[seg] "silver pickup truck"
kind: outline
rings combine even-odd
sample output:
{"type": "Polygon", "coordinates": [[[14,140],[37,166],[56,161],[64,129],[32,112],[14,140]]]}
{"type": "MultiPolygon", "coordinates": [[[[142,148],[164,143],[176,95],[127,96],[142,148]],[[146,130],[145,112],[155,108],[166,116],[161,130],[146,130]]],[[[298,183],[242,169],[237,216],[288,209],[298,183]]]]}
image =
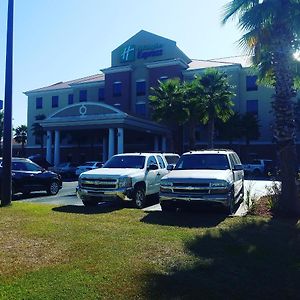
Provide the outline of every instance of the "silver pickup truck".
{"type": "Polygon", "coordinates": [[[89,206],[96,205],[100,202],[108,202],[117,200],[133,202],[137,208],[141,208],[145,206],[146,200],[146,196],[154,195],[158,195],[160,188],[160,181],[162,177],[168,173],[166,159],[162,154],[156,153],[129,153],[116,155],[106,162],[102,168],[92,170],[85,172],[80,175],[78,180],[77,195],[82,201],[85,206],[89,206]]]}
{"type": "Polygon", "coordinates": [[[169,211],[175,209],[182,204],[199,202],[216,203],[221,204],[227,208],[229,214],[233,213],[235,204],[243,197],[244,187],[244,172],[239,158],[237,154],[230,150],[205,150],[203,151],[192,151],[183,154],[177,163],[175,168],[170,173],[163,177],[161,181],[160,198],[160,203],[163,211],[169,211]]]}

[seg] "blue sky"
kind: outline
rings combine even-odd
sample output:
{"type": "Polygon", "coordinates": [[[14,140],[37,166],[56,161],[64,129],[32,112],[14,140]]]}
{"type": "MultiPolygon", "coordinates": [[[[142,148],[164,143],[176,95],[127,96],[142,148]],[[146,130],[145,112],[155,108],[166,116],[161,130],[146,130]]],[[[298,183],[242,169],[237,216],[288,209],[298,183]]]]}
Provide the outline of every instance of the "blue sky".
{"type": "MultiPolygon", "coordinates": [[[[37,0],[15,0],[14,41],[14,71],[13,94],[13,125],[16,126],[27,123],[27,98],[22,92],[49,85],[54,83],[78,78],[98,73],[100,69],[110,66],[110,52],[142,29],[146,30],[176,41],[178,47],[191,58],[204,59],[239,55],[241,52],[236,43],[240,36],[235,23],[229,23],[223,27],[220,22],[222,7],[229,1],[223,0],[204,1],[200,0],[153,0],[149,1],[127,0],[37,0]]],[[[0,2],[0,99],[4,98],[5,52],[6,46],[6,32],[7,0],[0,2]]]]}

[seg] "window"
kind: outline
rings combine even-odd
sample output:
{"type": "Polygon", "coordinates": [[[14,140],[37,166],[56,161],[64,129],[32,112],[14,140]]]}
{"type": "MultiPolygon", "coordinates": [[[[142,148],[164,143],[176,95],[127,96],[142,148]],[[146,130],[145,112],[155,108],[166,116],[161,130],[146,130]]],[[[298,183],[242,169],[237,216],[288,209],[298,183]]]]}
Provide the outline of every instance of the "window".
{"type": "Polygon", "coordinates": [[[57,96],[52,96],[52,108],[58,107],[58,103],[59,97],[57,96]]]}
{"type": "Polygon", "coordinates": [[[74,95],[73,94],[69,94],[68,97],[68,104],[70,105],[74,103],[74,95]]]}
{"type": "Polygon", "coordinates": [[[87,90],[80,90],[79,95],[79,101],[82,102],[86,102],[87,100],[87,90]]]}
{"type": "Polygon", "coordinates": [[[113,85],[113,96],[116,97],[121,96],[122,94],[122,83],[120,82],[114,82],[113,85]]]}
{"type": "Polygon", "coordinates": [[[246,76],[246,90],[249,91],[256,91],[258,88],[257,83],[256,85],[257,77],[256,75],[253,76],[246,76]]]}
{"type": "Polygon", "coordinates": [[[138,96],[142,96],[146,95],[146,82],[144,81],[137,81],[136,84],[136,95],[138,96]]]}
{"type": "Polygon", "coordinates": [[[104,101],[105,97],[105,92],[104,88],[99,88],[98,93],[98,100],[100,101],[104,101]]]}
{"type": "Polygon", "coordinates": [[[157,162],[154,156],[150,156],[148,159],[147,163],[147,167],[149,167],[151,165],[157,165],[157,162]]]}
{"type": "Polygon", "coordinates": [[[158,161],[160,168],[165,168],[166,167],[164,162],[161,156],[157,155],[156,157],[158,161]]]}
{"type": "Polygon", "coordinates": [[[136,106],[136,114],[143,116],[146,116],[146,104],[144,103],[137,103],[136,106]]]}
{"type": "Polygon", "coordinates": [[[43,107],[43,98],[42,97],[38,97],[37,99],[36,97],[36,109],[42,109],[43,107]]]}
{"type": "Polygon", "coordinates": [[[247,113],[252,113],[250,114],[258,115],[258,100],[247,100],[247,105],[246,109],[247,113]]]}

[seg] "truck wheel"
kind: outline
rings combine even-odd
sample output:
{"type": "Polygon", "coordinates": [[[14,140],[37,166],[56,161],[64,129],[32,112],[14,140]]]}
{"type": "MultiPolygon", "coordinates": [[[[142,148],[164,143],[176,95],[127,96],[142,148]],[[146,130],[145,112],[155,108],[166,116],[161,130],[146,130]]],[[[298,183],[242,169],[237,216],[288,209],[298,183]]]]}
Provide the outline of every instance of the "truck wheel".
{"type": "Polygon", "coordinates": [[[135,188],[134,193],[133,199],[134,201],[135,207],[140,209],[144,207],[145,205],[146,200],[145,191],[141,186],[139,186],[135,188]]]}
{"type": "Polygon", "coordinates": [[[162,211],[165,212],[174,212],[178,209],[177,208],[174,204],[169,202],[164,201],[160,203],[162,211]]]}
{"type": "Polygon", "coordinates": [[[47,194],[50,195],[56,195],[58,193],[59,189],[59,185],[57,181],[52,181],[49,186],[47,190],[47,194]]]}

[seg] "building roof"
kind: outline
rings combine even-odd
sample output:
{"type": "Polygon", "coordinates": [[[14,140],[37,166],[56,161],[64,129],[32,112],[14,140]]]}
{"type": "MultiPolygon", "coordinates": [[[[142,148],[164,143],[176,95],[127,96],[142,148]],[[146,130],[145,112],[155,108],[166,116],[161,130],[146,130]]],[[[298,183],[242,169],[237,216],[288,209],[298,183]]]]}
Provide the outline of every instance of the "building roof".
{"type": "Polygon", "coordinates": [[[251,63],[251,57],[249,56],[243,55],[245,56],[236,56],[220,58],[203,60],[196,59],[192,59],[192,61],[189,65],[188,71],[189,70],[193,70],[198,69],[209,68],[220,67],[225,66],[240,65],[243,67],[250,67],[251,63]]]}
{"type": "MultiPolygon", "coordinates": [[[[197,59],[193,59],[188,65],[187,71],[190,71],[199,69],[219,67],[226,66],[239,65],[243,67],[249,67],[251,64],[251,56],[234,56],[230,57],[203,60],[197,59]]],[[[69,81],[63,82],[58,82],[49,86],[44,87],[32,90],[25,92],[26,95],[33,93],[44,92],[71,88],[72,86],[84,84],[89,84],[104,81],[105,79],[105,74],[101,73],[100,74],[96,74],[81,78],[69,81]]],[[[107,68],[110,69],[112,68],[107,68]]]]}
{"type": "Polygon", "coordinates": [[[92,83],[97,82],[103,81],[105,80],[105,76],[102,72],[101,74],[97,74],[73,80],[64,82],[59,82],[45,87],[32,90],[25,92],[26,95],[30,93],[42,92],[49,91],[65,89],[71,88],[73,85],[84,84],[92,83]]]}

